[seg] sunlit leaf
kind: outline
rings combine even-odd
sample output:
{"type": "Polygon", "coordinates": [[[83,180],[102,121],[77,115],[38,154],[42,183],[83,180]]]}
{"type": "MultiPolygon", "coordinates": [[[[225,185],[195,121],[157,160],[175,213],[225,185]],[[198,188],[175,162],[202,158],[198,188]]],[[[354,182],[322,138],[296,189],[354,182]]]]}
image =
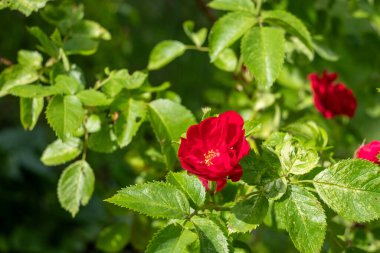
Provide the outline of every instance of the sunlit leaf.
{"type": "Polygon", "coordinates": [[[80,205],[85,206],[89,201],[93,192],[95,179],[93,172],[89,165],[84,161],[79,161],[72,164],[64,170],[60,177],[58,184],[58,198],[61,205],[64,209],[71,213],[73,217],[76,215],[79,210],[80,205]]]}
{"type": "Polygon", "coordinates": [[[190,214],[190,206],[184,194],[174,186],[158,182],[152,182],[148,183],[131,186],[119,190],[117,194],[106,200],[109,202],[152,217],[163,218],[183,218],[190,214]]]}

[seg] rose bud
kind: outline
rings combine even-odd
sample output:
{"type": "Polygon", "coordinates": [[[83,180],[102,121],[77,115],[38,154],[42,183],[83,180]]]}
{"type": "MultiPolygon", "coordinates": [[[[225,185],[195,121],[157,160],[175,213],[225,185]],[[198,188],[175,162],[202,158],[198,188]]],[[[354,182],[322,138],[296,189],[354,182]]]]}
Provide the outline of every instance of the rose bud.
{"type": "Polygon", "coordinates": [[[311,73],[308,77],[311,82],[311,86],[313,94],[315,107],[325,118],[330,119],[336,116],[341,115],[345,115],[351,118],[354,116],[357,106],[357,102],[355,97],[351,89],[347,88],[343,83],[334,83],[335,79],[338,77],[337,73],[327,73],[325,70],[320,78],[316,73],[311,73]]]}
{"type": "Polygon", "coordinates": [[[380,165],[380,159],[378,158],[380,154],[380,141],[373,141],[369,143],[360,147],[356,154],[356,157],[362,159],[370,161],[380,165]]]}
{"type": "Polygon", "coordinates": [[[181,138],[181,142],[178,154],[182,167],[191,173],[197,175],[204,185],[208,190],[208,181],[213,181],[217,183],[217,187],[216,191],[220,191],[225,186],[227,178],[231,179],[233,182],[240,180],[243,172],[239,162],[242,158],[248,154],[250,149],[249,145],[245,137],[245,131],[243,127],[244,122],[241,116],[237,113],[233,111],[228,111],[221,114],[217,117],[211,117],[204,120],[199,124],[193,125],[187,130],[186,138],[181,138]]]}

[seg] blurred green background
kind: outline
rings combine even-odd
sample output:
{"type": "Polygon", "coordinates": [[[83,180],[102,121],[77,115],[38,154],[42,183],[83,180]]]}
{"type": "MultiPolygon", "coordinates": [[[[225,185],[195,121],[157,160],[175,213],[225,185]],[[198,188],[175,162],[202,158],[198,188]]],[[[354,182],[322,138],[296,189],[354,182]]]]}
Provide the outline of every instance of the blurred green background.
{"type": "MultiPolygon", "coordinates": [[[[327,130],[336,158],[352,157],[356,148],[364,141],[380,139],[380,96],[376,90],[380,85],[380,25],[380,1],[360,0],[325,0],[307,1],[299,0],[271,1],[264,1],[263,9],[285,9],[302,19],[324,51],[312,61],[308,60],[299,48],[289,45],[286,67],[270,94],[256,94],[248,88],[248,94],[240,91],[238,82],[231,73],[224,72],[211,65],[207,53],[191,51],[161,70],[152,72],[149,77],[151,83],[156,85],[169,80],[172,88],[164,96],[180,101],[201,119],[202,107],[209,106],[216,112],[233,109],[249,117],[254,109],[258,118],[264,121],[268,133],[298,119],[309,118],[314,120],[327,130]],[[320,72],[324,70],[339,72],[340,80],[354,91],[358,100],[357,114],[351,122],[346,119],[326,120],[313,108],[307,73],[320,72]]],[[[122,187],[138,182],[161,178],[164,173],[163,164],[156,160],[160,155],[149,125],[145,123],[136,141],[126,148],[108,155],[89,152],[88,160],[95,172],[96,178],[95,193],[88,206],[81,208],[78,216],[74,219],[60,207],[56,194],[57,181],[63,167],[45,167],[39,159],[43,150],[55,137],[43,116],[33,131],[25,133],[19,122],[19,103],[17,97],[8,96],[0,98],[0,252],[100,252],[102,243],[98,237],[103,228],[109,226],[123,236],[114,242],[127,244],[122,252],[142,252],[153,232],[160,226],[160,222],[153,222],[149,219],[112,206],[102,201],[122,187]]],[[[206,0],[156,0],[117,0],[99,1],[82,1],[51,1],[48,5],[83,5],[86,18],[98,22],[112,34],[112,40],[100,42],[97,53],[90,56],[74,56],[69,59],[82,69],[88,86],[92,86],[107,66],[111,69],[126,68],[132,71],[146,68],[150,50],[159,42],[166,39],[173,39],[191,44],[182,29],[182,23],[187,20],[194,20],[197,28],[210,27],[223,13],[208,9],[206,0]]],[[[21,49],[35,50],[36,40],[26,31],[28,26],[39,26],[49,35],[55,28],[46,22],[41,14],[43,10],[28,17],[18,12],[5,9],[0,11],[0,71],[11,62],[16,62],[17,51],[21,49]]],[[[244,235],[241,240],[248,242],[253,252],[296,252],[286,234],[263,226],[251,235],[244,235]]],[[[264,132],[257,138],[264,138],[269,134],[264,132]]],[[[237,43],[234,47],[237,53],[240,47],[237,43]]]]}

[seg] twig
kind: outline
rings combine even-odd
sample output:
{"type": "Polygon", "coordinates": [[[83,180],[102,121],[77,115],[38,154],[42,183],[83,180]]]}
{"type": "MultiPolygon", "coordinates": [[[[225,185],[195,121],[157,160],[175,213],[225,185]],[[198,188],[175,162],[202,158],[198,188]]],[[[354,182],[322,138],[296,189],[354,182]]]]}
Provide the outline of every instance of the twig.
{"type": "Polygon", "coordinates": [[[0,66],[2,64],[8,66],[9,66],[13,65],[12,61],[11,61],[8,59],[0,56],[0,66]]]}
{"type": "Polygon", "coordinates": [[[215,22],[217,18],[216,17],[210,10],[204,2],[203,0],[196,0],[197,4],[199,7],[205,14],[210,22],[213,23],[215,22]]]}

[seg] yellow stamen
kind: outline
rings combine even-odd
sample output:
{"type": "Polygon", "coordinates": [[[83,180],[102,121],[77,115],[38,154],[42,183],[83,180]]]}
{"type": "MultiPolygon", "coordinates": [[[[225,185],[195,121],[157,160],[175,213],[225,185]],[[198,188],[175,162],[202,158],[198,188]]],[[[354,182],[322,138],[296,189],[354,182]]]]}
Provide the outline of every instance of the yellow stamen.
{"type": "Polygon", "coordinates": [[[210,150],[205,154],[204,155],[204,159],[205,157],[204,161],[207,166],[209,166],[213,165],[212,159],[213,160],[216,156],[217,158],[220,154],[219,151],[216,151],[212,149],[210,150]]]}

